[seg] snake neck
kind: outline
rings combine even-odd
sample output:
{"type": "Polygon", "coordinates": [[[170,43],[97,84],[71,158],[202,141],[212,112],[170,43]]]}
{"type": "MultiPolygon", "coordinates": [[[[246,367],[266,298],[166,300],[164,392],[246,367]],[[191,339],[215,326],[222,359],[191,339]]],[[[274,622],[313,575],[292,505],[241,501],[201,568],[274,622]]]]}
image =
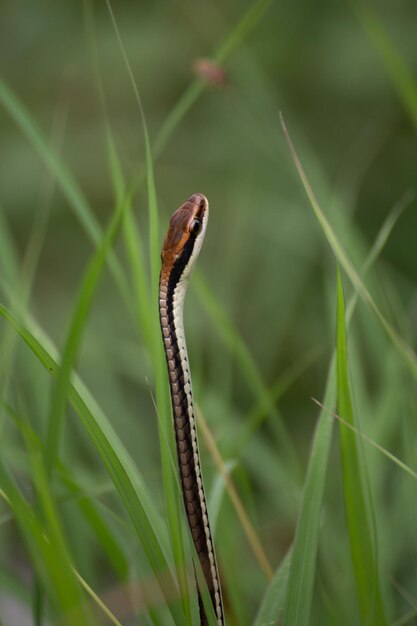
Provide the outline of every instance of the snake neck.
{"type": "MultiPolygon", "coordinates": [[[[224,618],[218,570],[208,517],[206,500],[201,469],[191,380],[183,321],[183,309],[188,280],[174,277],[162,270],[160,278],[159,304],[160,320],[168,371],[178,460],[184,504],[188,522],[219,626],[224,626],[224,618]]],[[[208,624],[199,590],[201,624],[208,624]]]]}

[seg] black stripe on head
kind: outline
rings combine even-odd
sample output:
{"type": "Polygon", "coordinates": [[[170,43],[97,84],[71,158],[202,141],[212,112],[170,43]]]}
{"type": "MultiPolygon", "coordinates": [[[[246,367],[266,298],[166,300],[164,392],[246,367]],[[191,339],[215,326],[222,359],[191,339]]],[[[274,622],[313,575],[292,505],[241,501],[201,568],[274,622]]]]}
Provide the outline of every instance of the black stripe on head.
{"type": "Polygon", "coordinates": [[[168,285],[168,299],[171,296],[185,269],[192,255],[194,248],[196,237],[191,236],[187,242],[184,247],[182,252],[178,259],[174,263],[170,275],[168,285]]]}

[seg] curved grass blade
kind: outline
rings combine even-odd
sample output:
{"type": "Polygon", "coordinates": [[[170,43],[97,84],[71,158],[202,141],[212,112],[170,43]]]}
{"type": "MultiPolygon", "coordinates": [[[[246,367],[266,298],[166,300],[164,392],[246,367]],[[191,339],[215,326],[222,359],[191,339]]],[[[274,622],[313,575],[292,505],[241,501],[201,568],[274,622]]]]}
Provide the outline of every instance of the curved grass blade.
{"type": "Polygon", "coordinates": [[[322,230],[337,260],[343,268],[360,297],[375,315],[401,357],[409,367],[414,377],[417,378],[417,356],[414,352],[385,317],[380,310],[354,267],[347,254],[336,235],[330,223],[316,200],[314,193],[308,180],[285,125],[282,115],[280,115],[282,128],[294,162],[311,205],[322,230]]]}
{"type": "MultiPolygon", "coordinates": [[[[0,102],[28,140],[54,177],[69,205],[76,215],[89,238],[95,245],[99,245],[102,240],[102,231],[90,207],[86,198],[72,174],[43,136],[40,129],[28,110],[2,78],[0,78],[0,102]]],[[[108,258],[109,266],[120,291],[129,311],[131,311],[130,289],[122,268],[115,254],[111,251],[108,258]]]]}
{"type": "MultiPolygon", "coordinates": [[[[224,64],[236,49],[244,40],[257,24],[273,0],[255,0],[249,7],[229,34],[214,53],[213,60],[220,64],[224,64]]],[[[200,79],[196,79],[188,88],[171,111],[157,134],[154,145],[154,154],[157,159],[166,146],[179,124],[206,88],[205,82],[200,79]]]]}
{"type": "MultiPolygon", "coordinates": [[[[34,528],[39,527],[43,536],[50,545],[59,567],[65,569],[64,574],[60,573],[58,583],[64,584],[68,597],[74,589],[78,592],[75,598],[81,607],[74,607],[70,604],[62,607],[65,614],[64,622],[70,624],[74,619],[90,626],[92,617],[87,611],[83,597],[74,584],[75,579],[92,598],[94,602],[113,624],[121,626],[118,620],[71,564],[54,504],[51,497],[44,465],[44,458],[41,441],[37,435],[26,422],[22,420],[10,406],[6,405],[6,409],[17,425],[26,442],[31,462],[32,474],[37,491],[48,521],[48,528],[42,528],[34,510],[27,504],[21,495],[16,521],[23,532],[24,538],[30,547],[31,553],[36,557],[44,558],[42,548],[40,556],[35,554],[39,546],[39,533],[26,534],[31,525],[22,524],[19,513],[23,510],[33,518],[34,528]],[[88,614],[88,622],[85,621],[88,614]],[[70,580],[68,585],[68,576],[70,580]]],[[[43,589],[40,585],[40,580],[36,579],[37,589],[43,595],[43,589]]],[[[1,496],[11,505],[13,499],[7,498],[3,492],[1,496]]],[[[41,624],[41,614],[36,614],[35,620],[41,624]]],[[[113,538],[106,535],[106,541],[110,540],[114,543],[113,538]]],[[[97,516],[101,526],[103,525],[102,519],[97,516]]],[[[54,570],[51,575],[56,576],[57,572],[54,570]]],[[[49,580],[43,582],[49,583],[49,580]]]]}
{"type": "MultiPolygon", "coordinates": [[[[153,146],[153,151],[154,159],[158,158],[168,144],[171,138],[178,126],[206,88],[205,82],[201,79],[197,79],[192,82],[179,99],[166,118],[156,136],[153,146]]],[[[213,55],[213,60],[220,64],[224,64],[237,48],[244,40],[257,24],[273,0],[255,0],[248,8],[235,26],[220,45],[213,55]]],[[[140,170],[138,175],[134,176],[129,186],[133,194],[138,189],[144,177],[144,172],[140,170]]]]}
{"type": "MultiPolygon", "coordinates": [[[[57,473],[61,481],[68,490],[69,495],[56,500],[59,503],[64,502],[69,499],[73,499],[81,511],[92,528],[93,534],[107,556],[114,570],[120,579],[127,579],[128,571],[128,562],[123,552],[103,517],[99,513],[91,491],[80,486],[72,477],[71,471],[60,462],[57,462],[57,473]]],[[[22,420],[7,402],[2,405],[26,439],[32,441],[32,447],[37,447],[44,458],[43,442],[27,421],[22,420]]],[[[0,496],[5,498],[4,494],[0,491],[0,496]]],[[[13,327],[9,328],[14,332],[13,327]]],[[[18,339],[18,334],[14,334],[18,339]]]]}
{"type": "MultiPolygon", "coordinates": [[[[102,237],[101,230],[93,213],[83,193],[71,173],[49,146],[43,137],[40,129],[28,110],[5,82],[0,77],[0,102],[56,178],[59,185],[69,204],[73,209],[91,240],[97,245],[102,237]]],[[[270,4],[272,0],[255,0],[248,9],[220,46],[214,56],[215,61],[224,63],[256,25],[270,4]]],[[[204,90],[206,85],[197,79],[186,91],[171,111],[157,135],[154,147],[154,155],[157,159],[165,148],[179,124],[204,90]]],[[[131,296],[129,286],[116,256],[112,252],[109,256],[109,263],[117,284],[130,311],[131,296]]],[[[143,179],[143,172],[135,178],[131,185],[132,193],[143,179]]]]}
{"type": "Polygon", "coordinates": [[[151,273],[151,309],[152,353],[155,371],[156,399],[159,421],[161,457],[165,496],[167,506],[168,520],[175,562],[179,579],[181,595],[187,624],[191,625],[191,612],[189,602],[188,579],[185,566],[185,549],[183,539],[181,523],[181,507],[180,494],[176,486],[176,475],[173,470],[170,459],[175,453],[174,435],[172,425],[166,373],[166,366],[160,333],[158,301],[160,258],[159,221],[152,152],[146,120],[142,103],[138,89],[109,0],[106,0],[107,5],[123,58],[127,69],[138,106],[145,140],[149,218],[150,263],[151,273]]]}
{"type": "MultiPolygon", "coordinates": [[[[364,488],[364,469],[362,464],[356,435],[348,429],[341,429],[340,434],[340,448],[345,508],[350,542],[351,553],[355,576],[357,593],[362,623],[371,626],[383,626],[388,624],[382,600],[378,575],[378,567],[376,558],[375,539],[372,532],[372,520],[368,512],[364,488]]],[[[337,275],[337,401],[338,413],[344,420],[355,428],[356,426],[351,396],[348,371],[348,359],[345,320],[345,313],[343,289],[339,269],[337,275]]]]}
{"type": "MultiPolygon", "coordinates": [[[[323,411],[329,411],[321,403],[322,410],[320,414],[312,453],[310,459],[300,514],[294,542],[293,551],[297,560],[295,564],[291,563],[285,604],[284,623],[288,626],[307,626],[309,618],[315,572],[315,562],[318,543],[320,504],[323,495],[325,475],[328,459],[332,429],[324,422],[323,411]],[[311,489],[315,489],[315,496],[310,497],[308,484],[312,484],[311,489]],[[320,499],[320,502],[315,501],[315,497],[320,499]],[[317,447],[321,453],[317,455],[317,447]]],[[[383,248],[393,228],[405,205],[402,203],[394,207],[383,224],[371,249],[368,254],[364,264],[364,271],[368,270],[374,262],[383,248]]],[[[336,377],[335,366],[335,355],[333,357],[328,376],[325,396],[331,401],[335,400],[336,377]]],[[[350,299],[346,321],[350,323],[357,301],[357,292],[350,299]]]]}
{"type": "Polygon", "coordinates": [[[85,229],[94,242],[98,243],[100,236],[99,227],[89,207],[86,199],[72,175],[66,167],[45,140],[39,128],[27,109],[4,81],[0,79],[0,102],[33,146],[48,168],[52,172],[59,184],[68,202],[72,206],[85,229]]]}
{"type": "MultiPolygon", "coordinates": [[[[175,623],[179,626],[185,623],[185,616],[176,598],[179,597],[174,578],[170,570],[165,552],[165,543],[162,539],[159,519],[144,486],[127,453],[107,419],[95,403],[79,379],[75,376],[68,389],[68,399],[80,418],[82,423],[105,465],[132,521],[168,606],[175,623]]],[[[47,350],[4,306],[0,305],[0,316],[9,322],[51,375],[57,376],[59,369],[58,365],[47,350]]]]}
{"type": "Polygon", "coordinates": [[[289,551],[280,564],[266,590],[256,617],[253,626],[271,626],[275,624],[279,624],[280,617],[284,607],[284,602],[291,559],[291,551],[289,551]]]}
{"type": "Polygon", "coordinates": [[[322,350],[312,349],[300,357],[295,364],[289,367],[269,389],[269,393],[264,395],[255,402],[253,407],[246,415],[243,420],[241,434],[237,434],[238,443],[237,445],[238,449],[243,449],[248,443],[253,435],[263,423],[278,402],[299,377],[316,362],[322,350]]]}
{"type": "Polygon", "coordinates": [[[91,49],[93,74],[95,79],[106,130],[106,134],[111,173],[116,202],[119,203],[122,199],[126,195],[126,209],[124,215],[123,228],[126,250],[130,263],[133,280],[133,302],[137,320],[147,349],[151,352],[152,346],[151,329],[152,325],[151,314],[151,299],[148,287],[148,271],[145,264],[145,256],[141,238],[136,226],[132,209],[132,192],[126,194],[126,185],[122,168],[108,115],[98,52],[94,18],[94,10],[91,2],[85,0],[84,5],[87,31],[91,49]]]}
{"type": "MultiPolygon", "coordinates": [[[[52,537],[39,521],[33,510],[23,496],[1,461],[0,464],[0,482],[6,494],[15,519],[36,569],[38,576],[43,580],[43,587],[47,592],[52,604],[59,613],[64,616],[76,612],[77,623],[87,626],[91,624],[82,608],[83,602],[83,594],[72,570],[67,553],[61,541],[57,541],[58,535],[56,527],[52,537]]],[[[48,510],[49,521],[55,526],[54,514],[48,510]]],[[[42,488],[40,496],[44,497],[45,493],[42,488]]],[[[63,623],[69,626],[68,622],[64,619],[63,623]]],[[[48,502],[44,500],[44,504],[48,505],[48,502]]]]}
{"type": "Polygon", "coordinates": [[[128,562],[126,557],[115,538],[111,530],[103,517],[99,512],[95,503],[73,479],[68,471],[61,472],[61,478],[66,485],[71,494],[76,498],[77,505],[90,526],[97,541],[106,555],[113,569],[116,573],[119,579],[124,580],[128,579],[128,562]]]}
{"type": "MultiPolygon", "coordinates": [[[[319,517],[324,489],[324,483],[328,459],[332,429],[330,425],[324,420],[323,411],[329,412],[324,403],[320,414],[305,484],[303,499],[295,537],[284,611],[284,626],[307,626],[309,618],[315,573],[315,565],[318,542],[319,522],[319,517]],[[313,498],[309,493],[310,489],[315,491],[313,498]]],[[[364,263],[364,271],[367,271],[374,262],[383,248],[405,204],[401,203],[395,207],[384,222],[364,263]]],[[[329,371],[325,396],[330,402],[332,407],[336,397],[336,387],[335,354],[333,356],[329,371]]],[[[347,325],[351,321],[357,301],[357,292],[351,297],[347,310],[347,325]]]]}
{"type": "Polygon", "coordinates": [[[78,356],[84,330],[92,303],[93,297],[105,263],[109,253],[119,232],[126,205],[123,198],[118,205],[100,244],[97,248],[84,274],[79,291],[70,324],[62,355],[62,360],[53,392],[48,419],[46,448],[45,452],[46,467],[49,474],[58,454],[58,449],[61,437],[68,388],[72,369],[78,356]]]}
{"type": "Polygon", "coordinates": [[[197,289],[197,293],[205,309],[214,322],[214,327],[229,350],[236,355],[236,361],[247,383],[252,389],[254,395],[263,406],[271,407],[271,412],[274,418],[282,443],[283,452],[287,455],[287,461],[299,477],[300,471],[298,459],[294,446],[284,422],[276,407],[272,393],[264,382],[261,374],[255,362],[246,345],[234,327],[226,312],[203,278],[200,272],[196,274],[194,283],[197,289]]]}

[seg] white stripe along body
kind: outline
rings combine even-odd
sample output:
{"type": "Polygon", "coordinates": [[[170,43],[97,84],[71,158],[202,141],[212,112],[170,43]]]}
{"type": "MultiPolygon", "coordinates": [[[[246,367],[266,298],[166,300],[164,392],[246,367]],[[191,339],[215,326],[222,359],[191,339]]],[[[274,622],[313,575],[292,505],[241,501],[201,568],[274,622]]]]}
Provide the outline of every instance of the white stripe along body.
{"type": "MultiPolygon", "coordinates": [[[[208,217],[208,201],[203,194],[195,194],[172,215],[161,253],[162,267],[160,277],[159,305],[160,319],[168,370],[178,459],[184,503],[188,522],[219,626],[224,626],[224,616],[219,576],[209,522],[200,461],[190,373],[183,323],[183,306],[189,278],[204,240],[208,217]]],[[[202,625],[208,624],[199,589],[200,620],[202,625]]]]}

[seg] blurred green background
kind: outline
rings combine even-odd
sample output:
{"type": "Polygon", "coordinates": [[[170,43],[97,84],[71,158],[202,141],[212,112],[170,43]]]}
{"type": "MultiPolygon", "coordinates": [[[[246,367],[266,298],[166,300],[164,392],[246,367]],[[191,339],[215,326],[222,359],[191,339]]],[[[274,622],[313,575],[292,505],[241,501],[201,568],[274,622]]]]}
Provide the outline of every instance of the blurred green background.
{"type": "MultiPolygon", "coordinates": [[[[155,162],[161,240],[171,214],[191,193],[203,192],[210,201],[210,222],[196,280],[192,281],[186,307],[186,328],[196,398],[226,460],[234,463],[234,476],[240,495],[274,570],[293,540],[318,409],[310,397],[322,399],[328,366],[335,341],[336,263],[300,183],[279,123],[281,110],[314,192],[358,272],[387,215],[415,186],[417,155],[417,88],[416,5],[414,1],[361,3],[288,1],[270,3],[224,62],[225,80],[217,86],[202,78],[200,95],[182,118],[155,162]],[[265,413],[242,447],[241,441],[252,412],[262,403],[246,379],[244,360],[222,316],[213,315],[204,295],[207,285],[245,346],[268,389],[278,385],[276,408],[265,413]],[[276,424],[279,411],[297,456],[292,462],[276,424]]],[[[105,1],[89,3],[15,0],[0,8],[0,73],[83,192],[103,229],[114,211],[115,197],[106,138],[106,123],[110,126],[126,180],[131,181],[146,167],[144,139],[138,106],[105,1]],[[95,45],[104,95],[100,101],[95,45]]],[[[2,99],[0,121],[1,301],[13,309],[34,274],[27,308],[57,345],[62,349],[80,280],[95,249],[50,169],[2,99]],[[14,285],[10,258],[19,270],[14,285]]],[[[195,60],[212,57],[251,5],[247,1],[114,2],[113,10],[141,97],[153,146],[168,115],[195,80],[195,60]]],[[[151,393],[154,387],[153,362],[109,272],[105,269],[84,334],[77,370],[137,464],[162,511],[163,505],[157,419],[151,393]]],[[[354,405],[364,432],[416,469],[417,428],[416,384],[369,308],[360,303],[349,334],[354,405]]],[[[416,482],[364,443],[384,601],[391,623],[416,623],[416,482]]],[[[360,624],[345,523],[337,442],[334,438],[320,524],[320,544],[310,624],[360,624]]],[[[412,199],[396,224],[367,284],[386,316],[413,348],[415,344],[417,302],[415,285],[417,213],[412,199]]],[[[267,583],[249,548],[234,511],[226,497],[220,506],[216,540],[230,624],[251,624],[267,583]]],[[[77,478],[90,488],[128,560],[132,580],[147,571],[140,565],[142,551],[97,454],[71,408],[65,426],[61,457],[77,478]]],[[[33,624],[33,572],[19,533],[2,503],[0,619],[7,626],[33,624]]],[[[8,359],[0,369],[5,398],[26,415],[34,430],[44,438],[52,383],[34,357],[18,341],[12,368],[8,359]]],[[[71,498],[59,504],[64,530],[78,569],[102,596],[121,582],[71,498]]],[[[13,421],[2,411],[1,453],[29,502],[33,495],[23,444],[13,421]]],[[[133,197],[133,208],[145,251],[148,247],[147,189],[143,183],[133,197]]],[[[202,441],[203,466],[209,496],[216,482],[214,462],[202,441]]],[[[130,281],[132,277],[122,236],[114,247],[130,281]]],[[[121,617],[122,624],[147,624],[150,618],[139,613],[121,617]]],[[[0,322],[3,343],[11,335],[4,322],[0,322]]]]}

